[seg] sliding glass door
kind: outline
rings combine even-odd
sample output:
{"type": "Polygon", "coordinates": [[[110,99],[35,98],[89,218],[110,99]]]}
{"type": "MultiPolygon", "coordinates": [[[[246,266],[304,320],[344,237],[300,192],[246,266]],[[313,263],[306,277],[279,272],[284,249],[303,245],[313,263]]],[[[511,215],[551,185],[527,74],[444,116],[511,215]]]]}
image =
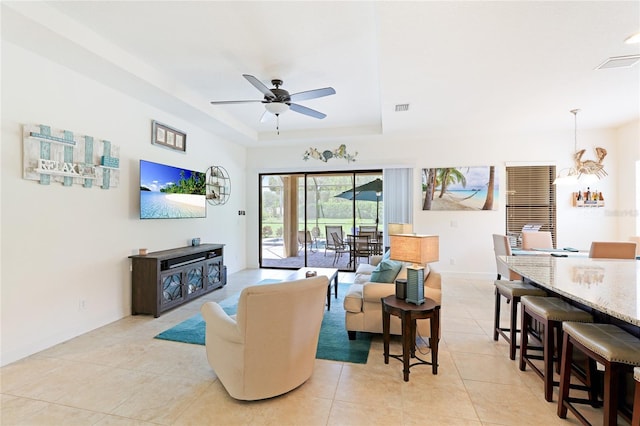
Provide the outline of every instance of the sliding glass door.
{"type": "Polygon", "coordinates": [[[382,222],[382,170],[369,171],[335,172],[288,174],[268,174],[260,175],[260,267],[267,268],[335,267],[346,271],[355,270],[355,262],[351,262],[348,239],[362,227],[382,230],[382,222]]]}

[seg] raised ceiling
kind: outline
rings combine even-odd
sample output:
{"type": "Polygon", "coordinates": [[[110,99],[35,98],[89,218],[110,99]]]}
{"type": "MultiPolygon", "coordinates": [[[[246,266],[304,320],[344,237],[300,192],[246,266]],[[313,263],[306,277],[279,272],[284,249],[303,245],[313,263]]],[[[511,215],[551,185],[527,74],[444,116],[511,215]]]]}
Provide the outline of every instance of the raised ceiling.
{"type": "Polygon", "coordinates": [[[640,117],[640,63],[628,68],[595,70],[607,57],[640,54],[640,45],[624,45],[624,38],[640,30],[640,1],[467,2],[218,2],[115,1],[23,2],[2,1],[2,38],[38,52],[137,98],[175,114],[247,146],[363,138],[409,135],[434,138],[456,132],[508,133],[556,131],[574,128],[570,109],[581,108],[580,128],[613,128],[640,117]],[[251,73],[271,88],[270,79],[284,79],[283,87],[291,93],[329,86],[335,87],[336,95],[299,103],[327,114],[323,121],[289,111],[280,117],[280,136],[275,133],[275,119],[260,124],[263,104],[212,106],[210,100],[261,99],[262,95],[241,76],[251,73]],[[395,113],[395,105],[409,103],[408,111],[395,113]]]}

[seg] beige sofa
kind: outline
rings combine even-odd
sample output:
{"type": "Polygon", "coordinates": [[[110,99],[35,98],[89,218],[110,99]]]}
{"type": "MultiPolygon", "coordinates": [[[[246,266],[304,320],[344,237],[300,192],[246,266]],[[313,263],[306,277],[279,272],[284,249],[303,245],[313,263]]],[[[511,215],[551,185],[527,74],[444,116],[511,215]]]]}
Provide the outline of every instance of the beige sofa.
{"type": "MultiPolygon", "coordinates": [[[[382,333],[382,313],[381,298],[395,294],[395,281],[387,283],[370,282],[371,273],[381,260],[382,256],[372,256],[370,264],[360,264],[357,269],[355,279],[344,298],[345,324],[350,340],[355,339],[357,331],[363,332],[382,333]]],[[[441,275],[428,267],[426,271],[424,295],[440,304],[441,300],[441,275]]],[[[428,319],[417,321],[419,335],[425,338],[430,336],[430,323],[428,319]]],[[[401,325],[399,317],[391,316],[390,333],[396,335],[401,335],[401,325]]],[[[406,279],[406,267],[404,263],[396,279],[406,279]]]]}
{"type": "Polygon", "coordinates": [[[229,316],[216,302],[206,302],[201,308],[202,315],[206,322],[206,352],[208,361],[228,393],[234,398],[242,400],[258,400],[283,394],[303,384],[312,375],[322,319],[324,315],[328,281],[327,277],[319,276],[313,278],[270,284],[250,286],[243,289],[239,298],[236,315],[229,316]]]}

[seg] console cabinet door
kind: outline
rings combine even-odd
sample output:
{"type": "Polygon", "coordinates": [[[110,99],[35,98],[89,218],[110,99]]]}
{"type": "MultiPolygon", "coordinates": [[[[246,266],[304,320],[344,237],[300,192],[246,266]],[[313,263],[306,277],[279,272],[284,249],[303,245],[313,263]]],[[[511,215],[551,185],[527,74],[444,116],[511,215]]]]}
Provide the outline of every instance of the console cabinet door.
{"type": "Polygon", "coordinates": [[[206,285],[208,289],[212,289],[221,287],[225,284],[223,274],[223,258],[216,258],[205,262],[206,285]]]}
{"type": "Polygon", "coordinates": [[[176,268],[162,273],[160,277],[161,293],[158,295],[160,299],[160,307],[159,311],[163,311],[181,303],[184,299],[183,272],[183,268],[176,268]]]}
{"type": "Polygon", "coordinates": [[[188,297],[193,295],[195,296],[204,291],[203,266],[200,262],[200,264],[192,266],[186,267],[184,271],[185,277],[186,296],[188,297]]]}

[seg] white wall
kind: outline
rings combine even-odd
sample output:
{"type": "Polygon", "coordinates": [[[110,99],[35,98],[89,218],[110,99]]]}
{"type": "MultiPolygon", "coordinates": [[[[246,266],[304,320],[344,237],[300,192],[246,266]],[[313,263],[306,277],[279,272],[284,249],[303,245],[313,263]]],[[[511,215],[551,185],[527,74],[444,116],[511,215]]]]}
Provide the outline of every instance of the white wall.
{"type": "Polygon", "coordinates": [[[633,235],[640,235],[640,169],[637,165],[640,160],[640,119],[617,129],[616,135],[619,150],[618,161],[615,167],[619,170],[618,191],[618,201],[616,209],[607,210],[607,214],[614,216],[617,220],[620,228],[618,236],[620,240],[626,240],[633,235]]]}
{"type": "Polygon", "coordinates": [[[244,195],[246,150],[200,129],[183,120],[134,99],[7,42],[2,42],[2,59],[1,233],[1,312],[2,342],[0,363],[3,365],[126,316],[131,312],[130,256],[143,246],[151,251],[185,246],[192,237],[200,236],[203,242],[225,243],[225,262],[231,272],[245,268],[245,244],[246,216],[238,216],[237,211],[246,209],[244,195]],[[42,124],[108,140],[120,147],[120,187],[111,189],[64,187],[60,184],[42,185],[35,181],[22,179],[22,124],[42,124]],[[139,220],[139,159],[204,171],[209,165],[223,165],[231,176],[232,193],[229,203],[223,206],[208,206],[207,219],[157,220],[139,220]],[[154,119],[185,131],[188,136],[187,154],[182,154],[150,144],[151,123],[154,119]],[[86,309],[78,309],[81,299],[86,309]]]}
{"type": "MultiPolygon", "coordinates": [[[[325,164],[316,160],[302,161],[302,155],[308,146],[255,149],[248,151],[247,168],[247,195],[249,216],[248,247],[257,247],[258,215],[257,176],[259,172],[282,172],[304,170],[333,170],[379,168],[401,166],[414,168],[414,230],[419,233],[432,233],[440,235],[440,261],[433,266],[442,271],[493,276],[495,271],[491,234],[505,232],[505,195],[501,189],[500,208],[496,211],[466,212],[422,211],[420,175],[422,168],[496,165],[502,189],[505,183],[505,164],[540,162],[557,165],[558,169],[572,166],[573,134],[572,130],[555,134],[475,135],[453,132],[447,137],[422,138],[418,136],[391,138],[381,136],[364,141],[346,141],[348,153],[358,152],[357,161],[348,166],[344,160],[331,160],[325,164]]],[[[632,129],[637,129],[638,123],[629,125],[630,130],[579,131],[578,147],[587,149],[583,159],[595,159],[594,147],[599,146],[609,150],[604,163],[608,176],[592,188],[603,192],[606,202],[606,208],[575,208],[571,206],[571,192],[587,187],[557,187],[558,248],[568,246],[588,249],[591,241],[626,239],[632,232],[630,224],[621,222],[615,213],[618,209],[618,183],[631,172],[630,158],[621,159],[621,155],[630,156],[630,151],[619,147],[638,140],[632,129]]],[[[247,261],[251,268],[258,265],[258,250],[253,248],[247,261]]],[[[335,149],[338,145],[320,144],[312,146],[320,150],[335,149]]]]}

